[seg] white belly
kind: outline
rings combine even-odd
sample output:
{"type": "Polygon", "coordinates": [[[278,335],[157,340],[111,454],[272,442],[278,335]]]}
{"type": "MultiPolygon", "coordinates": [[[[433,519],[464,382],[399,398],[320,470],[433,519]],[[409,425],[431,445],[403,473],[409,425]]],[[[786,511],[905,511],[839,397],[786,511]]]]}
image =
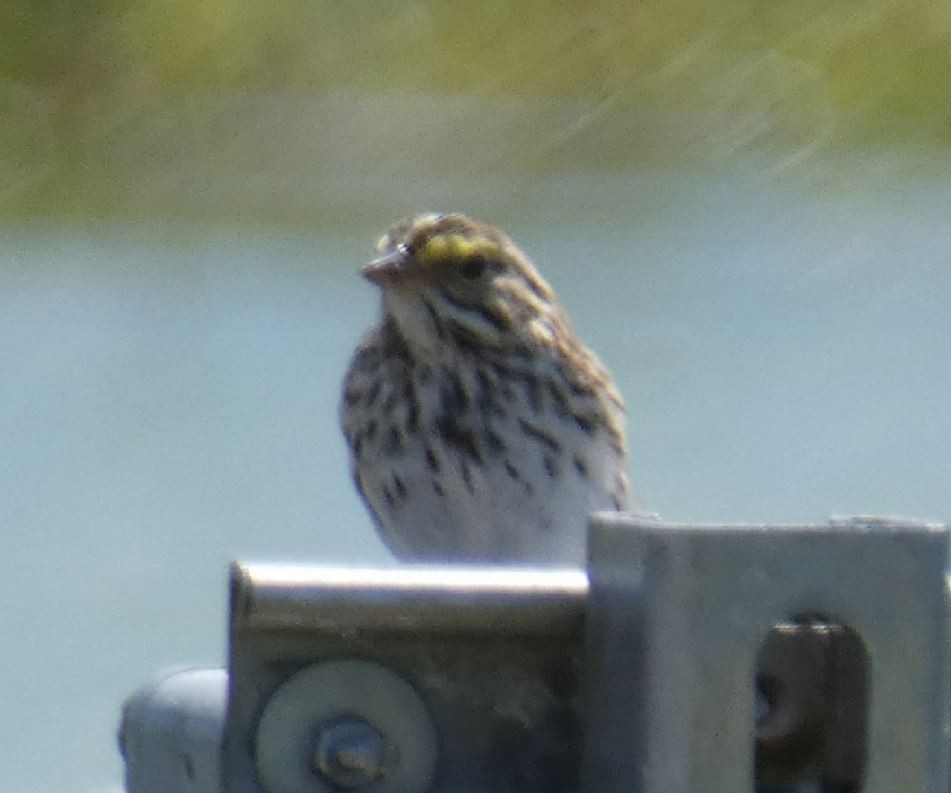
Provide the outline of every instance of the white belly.
{"type": "MultiPolygon", "coordinates": [[[[399,557],[408,560],[468,560],[580,564],[584,562],[587,517],[593,512],[625,507],[619,484],[624,462],[604,434],[587,432],[568,421],[546,425],[547,435],[557,440],[557,446],[528,432],[516,417],[522,413],[521,409],[492,423],[495,447],[481,439],[479,456],[468,454],[443,439],[432,416],[420,416],[420,434],[405,438],[398,454],[387,453],[384,429],[380,443],[364,449],[357,467],[361,487],[378,520],[383,537],[399,557]]],[[[524,415],[534,419],[526,405],[524,415]]]]}

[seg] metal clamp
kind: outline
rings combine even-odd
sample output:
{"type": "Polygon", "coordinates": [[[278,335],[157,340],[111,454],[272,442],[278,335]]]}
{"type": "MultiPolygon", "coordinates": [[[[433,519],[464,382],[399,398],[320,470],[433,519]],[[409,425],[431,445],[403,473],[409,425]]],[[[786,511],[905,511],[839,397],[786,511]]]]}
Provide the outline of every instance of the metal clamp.
{"type": "Polygon", "coordinates": [[[578,668],[587,580],[583,572],[465,568],[405,568],[385,570],[237,564],[233,572],[229,710],[224,747],[225,789],[231,793],[324,793],[345,790],[367,793],[423,793],[427,791],[576,792],[580,758],[578,668]]]}
{"type": "Polygon", "coordinates": [[[593,524],[590,549],[591,594],[587,632],[586,680],[590,694],[585,721],[584,790],[601,793],[637,790],[646,793],[734,793],[752,788],[756,755],[755,714],[757,668],[763,648],[778,626],[797,624],[813,635],[813,626],[833,626],[848,640],[837,676],[840,685],[855,688],[844,697],[833,689],[820,692],[847,709],[827,713],[824,741],[849,749],[846,757],[824,756],[806,778],[789,778],[788,783],[814,782],[826,789],[887,793],[942,793],[949,789],[949,683],[948,532],[942,527],[877,519],[838,520],[825,527],[693,527],[637,521],[623,516],[600,515],[593,524]]]}
{"type": "Polygon", "coordinates": [[[129,793],[650,793],[800,793],[819,790],[840,793],[949,793],[949,660],[948,531],[944,527],[867,518],[796,527],[681,526],[607,513],[592,520],[588,571],[457,567],[408,567],[380,570],[329,567],[235,564],[232,575],[229,668],[178,675],[129,698],[121,731],[129,793]]]}

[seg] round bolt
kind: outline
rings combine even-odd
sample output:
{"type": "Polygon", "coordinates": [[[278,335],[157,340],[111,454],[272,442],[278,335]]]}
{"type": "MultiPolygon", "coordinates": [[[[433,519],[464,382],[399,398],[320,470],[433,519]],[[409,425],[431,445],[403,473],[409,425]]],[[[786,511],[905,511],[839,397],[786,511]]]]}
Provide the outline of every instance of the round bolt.
{"type": "Polygon", "coordinates": [[[254,766],[265,793],[425,793],[432,785],[438,753],[436,734],[430,713],[412,685],[383,665],[361,659],[335,659],[315,663],[301,670],[280,685],[264,706],[254,736],[254,766]]]}
{"type": "Polygon", "coordinates": [[[326,782],[338,789],[349,790],[361,787],[383,776],[386,770],[391,752],[384,735],[374,726],[358,716],[348,715],[328,721],[319,727],[314,754],[314,768],[326,782]]]}

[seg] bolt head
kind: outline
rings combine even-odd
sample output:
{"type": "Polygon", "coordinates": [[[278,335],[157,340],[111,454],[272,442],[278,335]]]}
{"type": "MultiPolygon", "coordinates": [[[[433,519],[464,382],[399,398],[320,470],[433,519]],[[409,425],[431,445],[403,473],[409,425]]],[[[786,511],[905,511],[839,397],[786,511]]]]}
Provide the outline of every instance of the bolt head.
{"type": "Polygon", "coordinates": [[[314,753],[314,769],[326,782],[338,789],[351,790],[364,786],[382,777],[390,764],[393,752],[385,737],[375,726],[355,715],[346,715],[325,722],[318,729],[314,753]]]}

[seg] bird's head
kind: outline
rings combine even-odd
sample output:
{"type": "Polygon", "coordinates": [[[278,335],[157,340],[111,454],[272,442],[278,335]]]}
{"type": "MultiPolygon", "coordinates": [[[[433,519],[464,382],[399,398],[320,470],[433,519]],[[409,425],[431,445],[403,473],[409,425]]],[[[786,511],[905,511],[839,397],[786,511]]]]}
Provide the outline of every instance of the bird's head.
{"type": "Polygon", "coordinates": [[[556,326],[563,316],[554,292],[524,255],[506,235],[491,226],[459,214],[423,214],[397,224],[377,243],[380,256],[363,267],[361,274],[384,291],[384,308],[405,340],[415,349],[431,349],[455,345],[483,347],[502,351],[542,342],[557,333],[556,326]]]}

